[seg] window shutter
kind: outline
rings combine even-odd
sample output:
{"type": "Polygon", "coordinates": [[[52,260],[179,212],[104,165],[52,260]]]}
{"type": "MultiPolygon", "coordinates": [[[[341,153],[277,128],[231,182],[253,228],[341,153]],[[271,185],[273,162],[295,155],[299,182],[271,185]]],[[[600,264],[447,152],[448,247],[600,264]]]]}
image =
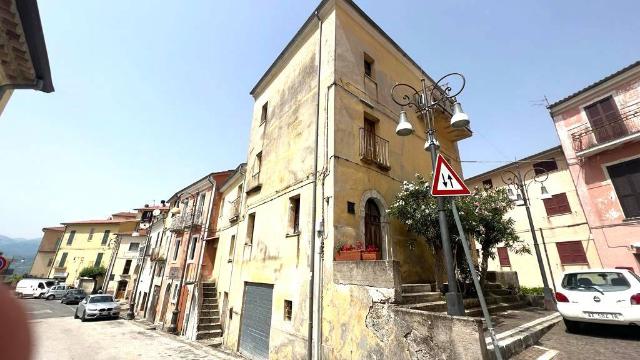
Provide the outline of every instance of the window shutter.
{"type": "Polygon", "coordinates": [[[500,266],[504,266],[506,267],[511,266],[508,251],[509,250],[505,247],[498,247],[497,250],[500,266]]]}
{"type": "Polygon", "coordinates": [[[624,213],[627,218],[637,217],[640,216],[640,159],[636,159],[608,167],[608,171],[615,189],[619,201],[624,213]]]}
{"type": "Polygon", "coordinates": [[[548,216],[564,214],[571,212],[571,210],[566,193],[560,193],[562,194],[557,194],[548,199],[543,199],[544,206],[548,216]]]}
{"type": "Polygon", "coordinates": [[[587,257],[581,242],[579,241],[568,241],[564,242],[556,243],[557,250],[559,255],[560,259],[562,265],[583,264],[588,264],[587,257]]]}

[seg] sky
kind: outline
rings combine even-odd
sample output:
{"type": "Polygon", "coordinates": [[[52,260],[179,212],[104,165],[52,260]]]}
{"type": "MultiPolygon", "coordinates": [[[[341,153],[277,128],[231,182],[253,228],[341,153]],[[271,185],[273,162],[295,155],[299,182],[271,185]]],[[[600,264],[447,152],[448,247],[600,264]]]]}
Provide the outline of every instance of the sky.
{"type": "MultiPolygon", "coordinates": [[[[25,90],[15,92],[0,119],[0,234],[33,239],[41,236],[41,228],[65,221],[98,218],[169,198],[174,192],[210,172],[234,168],[246,159],[253,100],[248,93],[310,14],[319,1],[227,1],[95,0],[40,1],[39,5],[56,92],[48,94],[25,90]]],[[[640,1],[620,0],[613,7],[609,2],[593,0],[479,1],[386,1],[360,0],[356,3],[435,79],[452,71],[464,73],[468,84],[459,98],[470,117],[474,136],[459,143],[462,161],[483,161],[462,165],[467,177],[559,144],[543,100],[545,95],[552,103],[639,59],[640,48],[638,44],[640,1]]]]}

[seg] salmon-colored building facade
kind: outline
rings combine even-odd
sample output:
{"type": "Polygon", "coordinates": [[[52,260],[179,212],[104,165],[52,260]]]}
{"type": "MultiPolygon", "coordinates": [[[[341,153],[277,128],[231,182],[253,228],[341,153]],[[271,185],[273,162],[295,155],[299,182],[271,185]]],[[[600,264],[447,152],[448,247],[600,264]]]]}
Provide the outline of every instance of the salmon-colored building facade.
{"type": "Polygon", "coordinates": [[[594,238],[603,267],[612,268],[628,268],[640,274],[640,65],[639,61],[549,106],[550,113],[553,120],[586,216],[594,238]]]}

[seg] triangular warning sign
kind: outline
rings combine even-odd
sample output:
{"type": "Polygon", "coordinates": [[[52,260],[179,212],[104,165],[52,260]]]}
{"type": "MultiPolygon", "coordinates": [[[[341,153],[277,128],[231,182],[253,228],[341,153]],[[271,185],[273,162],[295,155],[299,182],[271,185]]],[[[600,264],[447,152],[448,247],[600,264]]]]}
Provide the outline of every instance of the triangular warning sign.
{"type": "Polygon", "coordinates": [[[434,196],[451,196],[470,195],[470,191],[464,183],[441,154],[438,154],[431,190],[431,194],[434,196]]]}

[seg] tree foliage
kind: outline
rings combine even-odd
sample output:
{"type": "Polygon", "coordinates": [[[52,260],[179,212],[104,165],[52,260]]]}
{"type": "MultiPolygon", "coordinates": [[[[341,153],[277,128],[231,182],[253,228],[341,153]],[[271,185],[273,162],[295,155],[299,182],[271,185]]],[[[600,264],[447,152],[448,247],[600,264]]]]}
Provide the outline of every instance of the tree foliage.
{"type": "Polygon", "coordinates": [[[106,271],[105,267],[101,266],[89,266],[84,268],[80,271],[79,276],[82,277],[90,278],[95,280],[99,277],[105,276],[106,272],[106,271]]]}
{"type": "MultiPolygon", "coordinates": [[[[494,189],[480,190],[476,188],[471,196],[459,197],[455,199],[464,231],[469,238],[477,241],[481,246],[482,261],[481,266],[481,276],[485,277],[489,258],[495,258],[495,250],[498,245],[504,246],[516,253],[531,253],[526,245],[517,235],[514,228],[514,220],[506,215],[514,206],[505,189],[494,189]]],[[[416,175],[416,179],[411,182],[404,181],[401,189],[388,211],[389,215],[403,223],[409,231],[425,239],[437,254],[442,245],[441,240],[437,207],[437,199],[430,194],[430,184],[421,175],[416,175]]],[[[459,244],[458,231],[451,210],[451,201],[445,201],[445,209],[447,213],[448,227],[452,240],[452,247],[455,253],[459,244]]],[[[461,266],[464,262],[464,255],[460,249],[456,257],[462,261],[457,261],[461,266]]]]}

